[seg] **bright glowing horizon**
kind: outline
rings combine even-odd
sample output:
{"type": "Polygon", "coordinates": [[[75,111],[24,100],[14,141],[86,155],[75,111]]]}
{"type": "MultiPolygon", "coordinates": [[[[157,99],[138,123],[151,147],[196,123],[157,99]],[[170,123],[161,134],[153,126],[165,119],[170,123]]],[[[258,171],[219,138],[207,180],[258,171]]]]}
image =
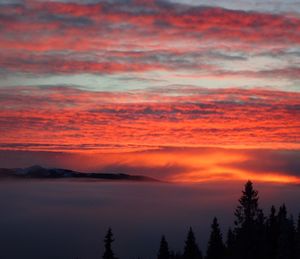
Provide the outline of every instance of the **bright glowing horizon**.
{"type": "Polygon", "coordinates": [[[138,173],[178,182],[196,182],[222,180],[248,180],[285,183],[300,183],[300,4],[292,0],[283,5],[279,2],[237,0],[231,1],[144,1],[140,0],[124,1],[81,1],[71,0],[49,1],[45,0],[15,1],[0,1],[0,108],[0,167],[28,166],[36,163],[49,166],[61,166],[79,170],[107,172],[111,170],[122,173],[138,173]]]}

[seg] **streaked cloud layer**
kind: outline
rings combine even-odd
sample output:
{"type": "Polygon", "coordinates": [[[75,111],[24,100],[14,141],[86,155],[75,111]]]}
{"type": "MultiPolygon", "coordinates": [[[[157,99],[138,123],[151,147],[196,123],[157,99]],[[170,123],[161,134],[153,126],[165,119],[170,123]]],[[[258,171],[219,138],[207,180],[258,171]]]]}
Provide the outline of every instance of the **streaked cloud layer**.
{"type": "MultiPolygon", "coordinates": [[[[299,176],[286,169],[289,163],[293,169],[300,149],[300,16],[297,1],[288,1],[285,6],[279,2],[238,0],[232,1],[144,1],[140,0],[116,1],[29,1],[0,1],[0,134],[0,149],[13,151],[60,152],[104,154],[123,154],[173,149],[192,148],[207,150],[207,147],[227,149],[226,154],[238,150],[247,150],[247,160],[235,160],[230,173],[238,172],[245,177],[255,174],[262,175],[287,175],[292,179],[299,176]],[[259,149],[268,150],[263,154],[271,161],[269,153],[290,151],[294,153],[280,164],[260,165],[257,155],[249,155],[251,150],[257,154],[259,149]]],[[[213,174],[220,170],[212,164],[209,170],[186,170],[186,166],[174,167],[172,161],[159,166],[172,174],[164,173],[173,179],[201,179],[205,171],[213,174]]],[[[146,173],[156,165],[124,164],[121,170],[137,168],[146,173]]],[[[117,168],[118,163],[114,161],[106,168],[117,168]]],[[[215,155],[215,163],[220,163],[215,155]]]]}
{"type": "Polygon", "coordinates": [[[189,146],[198,147],[203,146],[284,148],[298,149],[300,145],[299,141],[300,123],[299,103],[300,93],[295,93],[253,89],[249,90],[237,89],[220,89],[188,88],[178,87],[129,92],[94,92],[67,87],[47,88],[20,87],[11,92],[11,88],[1,88],[0,93],[0,102],[2,109],[0,115],[2,127],[0,139],[2,148],[41,150],[89,151],[101,149],[132,151],[138,149],[167,147],[174,146],[189,146]]]}
{"type": "MultiPolygon", "coordinates": [[[[225,9],[217,6],[197,5],[188,5],[188,3],[174,3],[163,1],[98,1],[94,2],[32,1],[21,1],[14,4],[1,4],[1,50],[0,69],[6,76],[5,84],[11,81],[16,73],[21,73],[24,78],[42,74],[44,78],[54,74],[70,76],[84,73],[100,75],[117,75],[119,88],[123,88],[121,78],[129,74],[137,80],[145,78],[154,78],[158,72],[166,84],[175,84],[179,77],[190,79],[188,84],[207,87],[217,86],[219,81],[224,78],[231,78],[222,86],[232,87],[253,79],[260,79],[259,85],[249,84],[253,86],[272,86],[272,79],[276,76],[277,86],[285,90],[298,84],[299,80],[299,66],[300,18],[298,12],[276,13],[225,9]],[[207,86],[207,78],[211,79],[207,86]]],[[[140,88],[150,86],[145,82],[137,81],[140,88]]],[[[101,77],[93,88],[97,90],[101,85],[101,77]]],[[[84,87],[84,80],[76,83],[84,87]]],[[[34,84],[39,84],[38,78],[34,84]]],[[[184,84],[188,81],[180,81],[184,84]]]]}

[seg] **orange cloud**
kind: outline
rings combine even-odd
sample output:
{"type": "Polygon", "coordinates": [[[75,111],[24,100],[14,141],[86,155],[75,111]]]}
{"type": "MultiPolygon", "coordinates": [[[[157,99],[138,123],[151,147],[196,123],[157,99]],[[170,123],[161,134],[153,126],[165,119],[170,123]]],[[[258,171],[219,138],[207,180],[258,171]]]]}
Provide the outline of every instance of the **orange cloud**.
{"type": "Polygon", "coordinates": [[[299,93],[261,90],[220,89],[210,90],[201,88],[185,89],[171,90],[120,93],[106,92],[92,92],[67,88],[15,88],[14,92],[9,89],[0,89],[0,103],[2,108],[0,114],[1,134],[0,138],[1,148],[6,149],[68,151],[78,152],[85,151],[89,152],[102,150],[109,151],[122,150],[126,151],[151,149],[159,147],[190,147],[209,146],[243,148],[272,148],[295,149],[299,148],[299,129],[300,125],[299,102],[299,93]]]}

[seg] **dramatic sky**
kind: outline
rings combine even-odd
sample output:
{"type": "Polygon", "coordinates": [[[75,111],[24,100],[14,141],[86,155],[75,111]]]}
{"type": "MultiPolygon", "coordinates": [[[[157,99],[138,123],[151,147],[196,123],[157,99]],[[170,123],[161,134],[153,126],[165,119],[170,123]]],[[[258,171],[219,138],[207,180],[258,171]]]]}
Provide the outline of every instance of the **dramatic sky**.
{"type": "Polygon", "coordinates": [[[170,1],[156,0],[0,0],[0,167],[16,167],[37,164],[88,171],[129,173],[149,175],[168,180],[190,182],[220,180],[246,180],[300,183],[300,2],[296,0],[274,1],[250,0],[174,0],[170,1]]]}

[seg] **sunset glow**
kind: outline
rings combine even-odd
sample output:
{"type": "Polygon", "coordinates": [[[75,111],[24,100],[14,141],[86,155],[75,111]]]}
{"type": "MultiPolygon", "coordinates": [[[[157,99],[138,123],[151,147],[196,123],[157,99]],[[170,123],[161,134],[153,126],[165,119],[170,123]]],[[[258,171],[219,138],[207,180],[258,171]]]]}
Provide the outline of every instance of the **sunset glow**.
{"type": "Polygon", "coordinates": [[[185,182],[197,182],[221,180],[232,181],[242,181],[250,179],[263,182],[300,183],[300,6],[294,0],[271,9],[268,3],[256,4],[252,1],[233,0],[232,4],[221,1],[190,1],[186,0],[168,1],[97,1],[37,0],[17,1],[0,1],[0,167],[22,167],[36,163],[51,167],[58,166],[85,171],[129,173],[153,176],[164,181],[185,182]]]}

